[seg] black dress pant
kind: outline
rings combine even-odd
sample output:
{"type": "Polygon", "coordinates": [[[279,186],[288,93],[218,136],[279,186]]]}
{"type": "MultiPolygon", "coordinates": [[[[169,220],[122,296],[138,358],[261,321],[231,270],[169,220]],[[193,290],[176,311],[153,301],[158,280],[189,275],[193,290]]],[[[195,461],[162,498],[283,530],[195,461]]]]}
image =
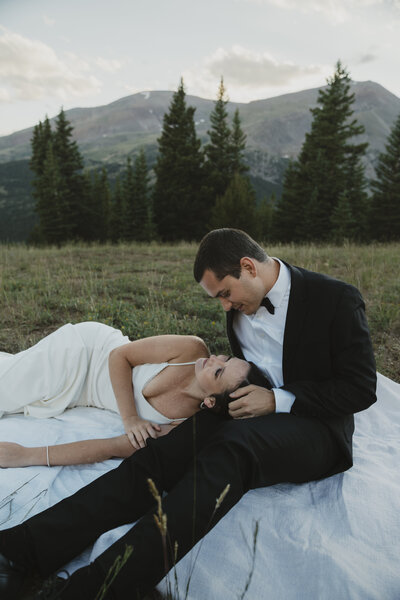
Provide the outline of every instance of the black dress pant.
{"type": "Polygon", "coordinates": [[[26,523],[6,531],[1,546],[5,554],[17,560],[18,545],[24,543],[24,562],[30,562],[44,576],[51,574],[95,541],[103,532],[127,522],[139,520],[124,536],[98,557],[91,567],[82,568],[72,576],[69,598],[90,600],[94,588],[99,586],[117,557],[123,555],[126,545],[132,546],[132,553],[111,586],[107,597],[112,599],[141,598],[161,580],[173,563],[173,552],[169,549],[177,543],[177,560],[183,557],[193,546],[250,489],[285,482],[299,483],[321,478],[333,470],[340,459],[340,452],[327,426],[317,420],[281,413],[262,417],[227,421],[205,410],[187,420],[165,437],[148,441],[148,445],[111,471],[49,509],[29,519],[26,523]],[[167,557],[160,532],[154,521],[155,501],[149,490],[148,478],[152,479],[160,493],[168,492],[161,503],[167,518],[168,534],[167,557]],[[215,511],[216,500],[229,483],[230,488],[220,507],[215,511]]]}

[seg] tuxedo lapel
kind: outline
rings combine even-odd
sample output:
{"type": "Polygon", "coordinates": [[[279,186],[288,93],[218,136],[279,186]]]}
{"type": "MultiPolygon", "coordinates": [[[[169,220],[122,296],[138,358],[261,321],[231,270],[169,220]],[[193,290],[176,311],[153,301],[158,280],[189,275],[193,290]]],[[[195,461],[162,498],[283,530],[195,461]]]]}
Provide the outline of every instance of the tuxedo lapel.
{"type": "Polygon", "coordinates": [[[293,357],[300,339],[303,329],[307,309],[306,296],[306,286],[303,273],[297,268],[285,263],[290,270],[291,274],[291,287],[285,326],[283,348],[283,377],[285,382],[291,379],[291,374],[290,370],[293,363],[293,357]]]}

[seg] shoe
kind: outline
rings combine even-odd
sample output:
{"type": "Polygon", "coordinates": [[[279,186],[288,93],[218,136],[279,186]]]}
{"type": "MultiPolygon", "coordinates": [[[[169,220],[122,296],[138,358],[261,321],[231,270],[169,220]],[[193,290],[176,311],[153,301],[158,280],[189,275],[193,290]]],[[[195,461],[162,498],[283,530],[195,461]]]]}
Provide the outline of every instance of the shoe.
{"type": "Polygon", "coordinates": [[[27,571],[17,565],[0,553],[0,596],[1,600],[21,600],[26,597],[26,594],[31,587],[31,576],[27,571]]]}

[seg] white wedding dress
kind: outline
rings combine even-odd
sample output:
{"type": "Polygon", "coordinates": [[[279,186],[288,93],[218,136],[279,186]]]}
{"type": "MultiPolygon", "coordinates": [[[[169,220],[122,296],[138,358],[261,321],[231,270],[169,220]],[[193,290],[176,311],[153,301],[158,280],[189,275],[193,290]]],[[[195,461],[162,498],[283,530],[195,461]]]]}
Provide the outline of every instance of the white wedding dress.
{"type": "MultiPolygon", "coordinates": [[[[123,335],[120,331],[101,323],[91,322],[74,324],[66,324],[28,349],[14,355],[4,353],[0,353],[0,417],[6,414],[23,413],[27,416],[45,418],[58,416],[68,408],[80,406],[93,407],[119,412],[111,383],[108,366],[108,357],[111,350],[130,341],[128,337],[123,335]]],[[[168,419],[148,403],[142,392],[148,382],[166,367],[176,365],[165,362],[158,364],[146,364],[135,367],[132,372],[136,408],[139,415],[143,418],[159,424],[166,424],[178,419],[168,419]]]]}

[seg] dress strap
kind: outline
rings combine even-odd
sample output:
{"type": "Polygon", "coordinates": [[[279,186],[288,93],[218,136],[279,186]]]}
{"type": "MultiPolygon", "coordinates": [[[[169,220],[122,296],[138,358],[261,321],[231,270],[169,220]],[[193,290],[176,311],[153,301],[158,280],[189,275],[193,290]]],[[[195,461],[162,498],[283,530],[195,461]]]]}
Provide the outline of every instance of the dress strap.
{"type": "Polygon", "coordinates": [[[166,363],[168,367],[169,366],[178,366],[193,365],[197,362],[195,361],[190,361],[192,362],[175,363],[166,363]]]}

